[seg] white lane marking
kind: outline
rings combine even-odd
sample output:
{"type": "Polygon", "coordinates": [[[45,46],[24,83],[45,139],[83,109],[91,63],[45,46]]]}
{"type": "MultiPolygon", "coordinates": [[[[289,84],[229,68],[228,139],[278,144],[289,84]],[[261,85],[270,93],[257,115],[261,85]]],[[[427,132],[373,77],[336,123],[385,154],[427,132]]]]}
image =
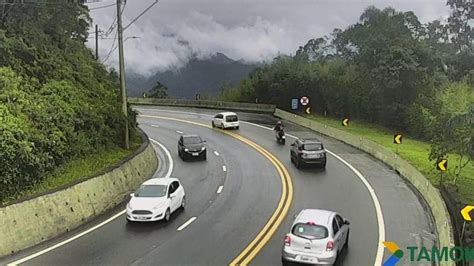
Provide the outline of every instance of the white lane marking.
{"type": "Polygon", "coordinates": [[[227,170],[226,166],[224,165],[223,164],[222,168],[225,173],[227,170]]]}
{"type": "Polygon", "coordinates": [[[176,132],[180,134],[183,134],[184,132],[177,130],[176,132]]]}
{"type": "Polygon", "coordinates": [[[155,140],[150,138],[151,141],[159,146],[165,153],[169,161],[169,165],[168,170],[164,177],[164,178],[168,178],[170,177],[174,167],[174,163],[170,152],[163,144],[155,140]]]}
{"type": "Polygon", "coordinates": [[[193,217],[191,218],[177,229],[177,231],[182,231],[184,229],[197,219],[197,217],[193,217]]]}
{"type": "Polygon", "coordinates": [[[152,124],[151,126],[157,128],[159,128],[161,126],[152,124]]]}
{"type": "MultiPolygon", "coordinates": [[[[378,222],[379,234],[377,253],[374,265],[378,266],[382,264],[383,257],[384,251],[383,242],[385,239],[385,227],[383,215],[380,203],[374,190],[370,184],[364,176],[354,167],[349,163],[343,159],[343,158],[328,150],[325,150],[330,154],[347,166],[352,170],[365,186],[368,190],[376,210],[377,222],[378,222]]],[[[154,110],[165,112],[177,113],[190,114],[196,115],[213,117],[214,116],[197,113],[188,112],[174,111],[162,109],[154,110]]],[[[274,129],[260,125],[245,121],[240,120],[240,122],[264,129],[272,130],[274,129]]],[[[286,136],[297,139],[297,137],[289,134],[286,136]]]]}
{"type": "Polygon", "coordinates": [[[62,246],[79,238],[99,228],[117,218],[122,215],[127,211],[123,210],[110,218],[99,224],[70,238],[55,245],[28,256],[16,261],[7,264],[7,266],[11,266],[16,265],[23,263],[32,259],[48,252],[62,246]]]}
{"type": "Polygon", "coordinates": [[[219,153],[216,151],[214,151],[214,154],[217,156],[219,156],[219,153]]]}
{"type": "MultiPolygon", "coordinates": [[[[370,184],[364,176],[354,167],[348,162],[341,157],[334,153],[326,149],[326,151],[344,164],[350,169],[352,170],[365,186],[368,190],[375,207],[378,224],[379,232],[379,236],[377,252],[376,258],[374,264],[376,266],[381,265],[382,263],[384,251],[383,242],[385,239],[385,227],[383,215],[381,206],[377,196],[374,190],[370,184]]],[[[241,122],[258,127],[269,130],[274,130],[270,128],[249,122],[241,121],[241,122]]],[[[297,137],[289,134],[286,135],[292,138],[297,139],[297,137]]]]}
{"type": "Polygon", "coordinates": [[[222,185],[218,187],[217,194],[220,194],[221,193],[223,189],[223,185],[222,185]]]}
{"type": "MultiPolygon", "coordinates": [[[[123,210],[106,220],[101,223],[78,234],[57,244],[52,246],[33,254],[16,261],[10,263],[6,266],[11,266],[18,265],[25,262],[42,255],[50,251],[60,247],[69,243],[99,228],[121,216],[126,213],[126,210],[123,210]]],[[[160,146],[161,149],[163,149],[169,160],[170,164],[167,172],[164,178],[170,178],[173,168],[173,161],[170,153],[168,149],[163,145],[156,140],[150,139],[153,142],[160,146]]]]}

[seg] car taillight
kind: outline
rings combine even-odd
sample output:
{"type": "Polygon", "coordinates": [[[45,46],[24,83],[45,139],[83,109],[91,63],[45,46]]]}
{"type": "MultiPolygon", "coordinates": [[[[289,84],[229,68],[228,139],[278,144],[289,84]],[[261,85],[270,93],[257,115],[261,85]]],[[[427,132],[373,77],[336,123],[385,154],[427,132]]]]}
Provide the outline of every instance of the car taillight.
{"type": "Polygon", "coordinates": [[[286,235],[284,239],[284,245],[286,246],[290,246],[291,244],[291,237],[287,235],[286,235]]]}
{"type": "Polygon", "coordinates": [[[332,251],[334,247],[334,242],[332,241],[328,241],[326,247],[326,251],[332,251]]]}

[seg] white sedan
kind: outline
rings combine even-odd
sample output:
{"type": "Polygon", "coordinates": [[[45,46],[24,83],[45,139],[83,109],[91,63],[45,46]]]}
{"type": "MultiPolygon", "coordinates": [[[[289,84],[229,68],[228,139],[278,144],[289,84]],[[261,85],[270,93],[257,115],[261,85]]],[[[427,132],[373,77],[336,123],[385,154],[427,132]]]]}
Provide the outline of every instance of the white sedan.
{"type": "Polygon", "coordinates": [[[171,214],[180,208],[185,208],[185,194],[184,189],[180,182],[177,178],[152,178],[143,183],[137,191],[131,194],[131,198],[126,209],[126,217],[128,221],[140,221],[144,222],[149,221],[155,221],[162,220],[169,221],[171,214]]]}

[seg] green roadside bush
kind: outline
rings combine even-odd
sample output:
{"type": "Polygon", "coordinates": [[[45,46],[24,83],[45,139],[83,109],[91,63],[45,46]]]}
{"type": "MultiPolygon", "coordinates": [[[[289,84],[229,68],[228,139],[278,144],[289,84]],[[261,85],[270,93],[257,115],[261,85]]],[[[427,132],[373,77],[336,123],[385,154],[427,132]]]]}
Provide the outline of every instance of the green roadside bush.
{"type": "MultiPolygon", "coordinates": [[[[0,202],[14,198],[40,185],[45,179],[58,174],[57,169],[76,160],[83,160],[88,156],[106,151],[117,151],[123,144],[123,129],[126,122],[121,110],[120,96],[116,72],[110,72],[99,62],[94,59],[92,53],[84,44],[87,39],[90,20],[87,8],[84,4],[65,3],[64,5],[21,4],[4,6],[3,18],[0,22],[0,202]]],[[[130,133],[133,139],[137,140],[135,113],[129,109],[130,133]]]]}

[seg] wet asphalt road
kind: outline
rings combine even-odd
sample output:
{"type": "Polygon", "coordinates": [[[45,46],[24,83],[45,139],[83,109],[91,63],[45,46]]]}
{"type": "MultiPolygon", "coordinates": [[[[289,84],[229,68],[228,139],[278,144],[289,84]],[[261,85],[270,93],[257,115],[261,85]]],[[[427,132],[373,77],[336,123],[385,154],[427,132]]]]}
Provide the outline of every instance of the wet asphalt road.
{"type": "MultiPolygon", "coordinates": [[[[249,146],[218,131],[186,123],[148,117],[138,119],[141,128],[153,139],[161,143],[171,152],[173,164],[172,176],[180,178],[187,193],[187,208],[173,215],[171,223],[127,224],[123,215],[100,228],[76,240],[28,261],[26,265],[225,265],[238,255],[263,227],[276,208],[282,188],[276,169],[265,157],[249,146]],[[180,135],[189,133],[199,134],[208,142],[207,161],[182,161],[177,155],[177,141],[180,135]],[[179,233],[176,229],[192,217],[198,217],[195,221],[179,233]],[[222,193],[217,194],[218,186],[223,186],[222,193]]],[[[288,169],[293,181],[294,195],[290,211],[277,231],[253,261],[253,265],[280,265],[282,238],[290,228],[294,214],[305,208],[321,208],[337,211],[352,222],[349,247],[339,259],[338,265],[373,265],[378,247],[378,224],[374,204],[367,189],[355,173],[340,161],[329,154],[326,170],[308,168],[299,170],[292,165],[289,158],[290,138],[285,146],[277,144],[272,131],[243,122],[237,133],[257,143],[275,155],[288,169]]],[[[367,180],[374,189],[381,206],[384,220],[385,239],[397,242],[400,246],[415,245],[430,245],[437,241],[430,215],[423,204],[402,178],[383,164],[366,154],[333,139],[324,137],[284,120],[287,133],[300,137],[318,137],[324,142],[327,149],[337,154],[357,169],[367,180]]],[[[211,115],[218,111],[205,109],[154,107],[136,107],[141,114],[171,117],[209,124],[211,115]]],[[[238,112],[240,119],[261,125],[271,127],[277,119],[269,115],[238,112]]],[[[26,251],[4,259],[0,263],[8,262],[33,253],[66,238],[69,234],[26,251]]],[[[163,176],[170,163],[162,149],[155,145],[161,167],[154,177],[163,176]]],[[[100,222],[114,213],[110,212],[76,231],[100,222]]],[[[123,209],[124,204],[114,211],[123,209]]],[[[385,251],[384,258],[389,256],[385,251]]]]}

